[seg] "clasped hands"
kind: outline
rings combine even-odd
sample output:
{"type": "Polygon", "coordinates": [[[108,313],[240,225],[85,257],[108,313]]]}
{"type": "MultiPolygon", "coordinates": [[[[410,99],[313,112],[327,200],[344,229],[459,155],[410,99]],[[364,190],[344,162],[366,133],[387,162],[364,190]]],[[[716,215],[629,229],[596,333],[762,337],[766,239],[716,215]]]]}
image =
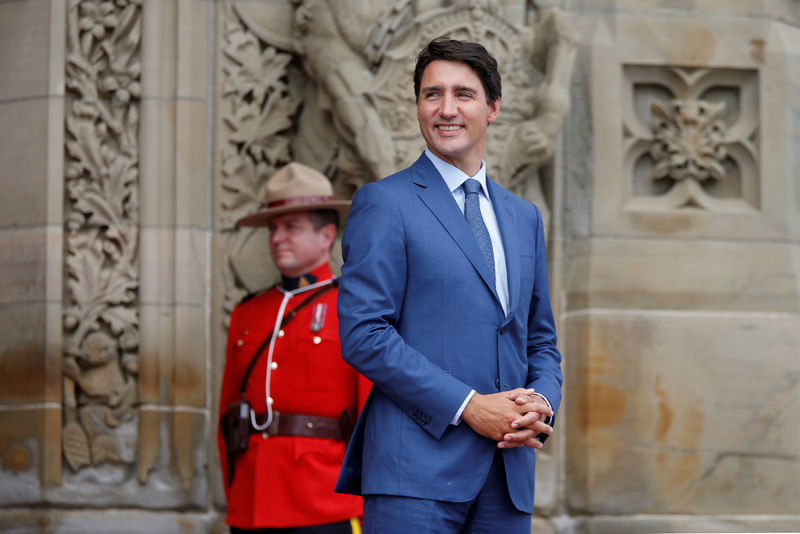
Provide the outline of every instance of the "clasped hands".
{"type": "Polygon", "coordinates": [[[476,392],[467,404],[462,413],[462,420],[480,435],[496,441],[498,448],[513,448],[523,446],[539,449],[544,445],[535,437],[541,434],[552,434],[553,428],[544,422],[553,412],[542,397],[536,394],[533,389],[517,388],[513,390],[483,395],[476,392]]]}

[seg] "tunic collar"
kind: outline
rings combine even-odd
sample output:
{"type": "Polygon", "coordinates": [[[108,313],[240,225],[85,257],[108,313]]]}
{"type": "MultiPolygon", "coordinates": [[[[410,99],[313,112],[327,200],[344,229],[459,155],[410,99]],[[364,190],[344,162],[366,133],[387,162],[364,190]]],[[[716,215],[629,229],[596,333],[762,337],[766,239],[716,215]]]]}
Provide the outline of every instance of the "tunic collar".
{"type": "Polygon", "coordinates": [[[331,269],[329,264],[325,263],[309,272],[297,277],[292,277],[282,276],[280,285],[284,290],[293,291],[323,281],[330,279],[333,277],[331,269]]]}

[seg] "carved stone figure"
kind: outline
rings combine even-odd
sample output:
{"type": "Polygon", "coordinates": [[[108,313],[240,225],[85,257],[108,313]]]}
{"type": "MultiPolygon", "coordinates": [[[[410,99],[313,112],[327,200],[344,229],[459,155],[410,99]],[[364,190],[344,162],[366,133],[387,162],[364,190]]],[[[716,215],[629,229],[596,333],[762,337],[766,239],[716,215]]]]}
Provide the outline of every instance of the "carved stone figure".
{"type": "Polygon", "coordinates": [[[303,113],[299,119],[299,133],[293,145],[295,157],[323,170],[330,168],[336,158],[335,167],[341,170],[343,176],[352,175],[353,179],[342,178],[338,182],[348,182],[351,187],[350,195],[364,182],[377,179],[395,171],[394,150],[389,133],[381,122],[367,93],[372,80],[372,74],[363,53],[367,28],[386,10],[382,3],[362,0],[305,0],[293,3],[296,7],[291,20],[277,27],[274,18],[262,16],[258,11],[259,7],[246,3],[236,4],[235,8],[250,28],[270,45],[290,51],[299,57],[305,70],[316,85],[316,91],[307,96],[303,113]],[[330,122],[337,137],[325,137],[318,135],[320,126],[326,119],[330,122]]]}
{"type": "MultiPolygon", "coordinates": [[[[67,357],[64,362],[64,375],[73,382],[70,388],[71,394],[67,404],[67,419],[70,424],[74,424],[76,408],[81,429],[86,432],[90,449],[91,464],[97,465],[107,461],[117,462],[122,461],[118,445],[111,431],[118,426],[123,419],[130,419],[133,415],[133,408],[137,398],[135,377],[138,373],[136,358],[121,359],[116,340],[107,334],[100,332],[95,332],[87,336],[79,354],[67,357]]],[[[73,451],[79,443],[72,443],[68,450],[73,451]]]]}
{"type": "Polygon", "coordinates": [[[538,168],[552,159],[555,139],[561,128],[569,107],[569,88],[577,43],[575,31],[569,16],[562,12],[537,8],[534,2],[530,2],[533,12],[532,22],[523,27],[523,48],[533,64],[545,76],[533,97],[534,105],[533,117],[522,122],[506,147],[506,171],[510,178],[509,185],[514,187],[518,184],[521,172],[527,166],[538,168]]]}

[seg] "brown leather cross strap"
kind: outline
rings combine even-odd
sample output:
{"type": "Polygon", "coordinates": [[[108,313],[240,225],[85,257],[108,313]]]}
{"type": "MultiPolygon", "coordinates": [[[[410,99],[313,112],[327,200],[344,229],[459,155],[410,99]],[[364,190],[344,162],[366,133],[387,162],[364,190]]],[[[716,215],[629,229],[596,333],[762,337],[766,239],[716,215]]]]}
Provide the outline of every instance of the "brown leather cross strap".
{"type": "MultiPolygon", "coordinates": [[[[348,441],[354,425],[354,421],[351,413],[347,411],[339,418],[302,414],[282,413],[273,410],[273,419],[268,429],[258,431],[250,424],[250,434],[266,434],[270,436],[292,436],[324,438],[339,441],[348,441]]],[[[267,414],[256,414],[257,421],[266,420],[267,414]]]]}

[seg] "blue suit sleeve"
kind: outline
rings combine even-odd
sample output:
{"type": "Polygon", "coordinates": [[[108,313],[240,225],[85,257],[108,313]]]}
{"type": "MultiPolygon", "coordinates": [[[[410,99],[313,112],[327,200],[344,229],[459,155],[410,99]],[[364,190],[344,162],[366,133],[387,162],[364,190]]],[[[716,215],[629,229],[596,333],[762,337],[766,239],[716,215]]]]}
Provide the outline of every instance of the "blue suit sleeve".
{"type": "Polygon", "coordinates": [[[423,354],[413,348],[397,331],[402,320],[403,302],[408,289],[406,243],[403,215],[397,205],[398,199],[392,198],[377,184],[367,184],[354,197],[343,238],[343,264],[338,299],[339,325],[343,359],[373,382],[374,386],[434,437],[440,438],[472,389],[433,363],[423,354]]]}

